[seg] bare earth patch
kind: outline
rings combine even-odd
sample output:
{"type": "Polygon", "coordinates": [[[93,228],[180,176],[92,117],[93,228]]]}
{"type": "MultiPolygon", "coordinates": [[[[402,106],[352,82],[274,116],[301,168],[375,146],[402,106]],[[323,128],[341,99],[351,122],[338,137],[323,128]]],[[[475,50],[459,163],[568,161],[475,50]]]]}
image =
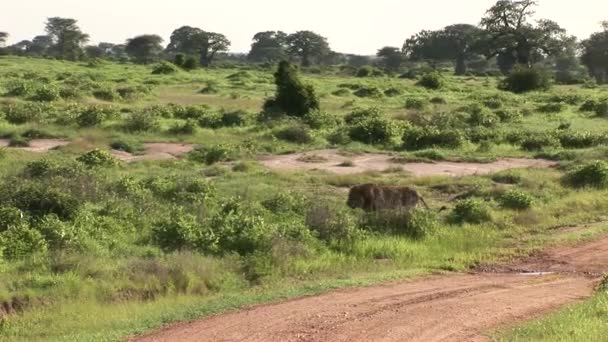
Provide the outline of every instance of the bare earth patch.
{"type": "Polygon", "coordinates": [[[0,147],[5,147],[13,149],[28,151],[29,152],[44,153],[62,146],[67,146],[70,142],[66,140],[58,139],[39,139],[31,140],[28,147],[9,147],[9,139],[0,139],[0,147]]]}
{"type": "Polygon", "coordinates": [[[555,166],[557,162],[539,159],[521,159],[513,158],[503,159],[490,163],[443,162],[429,163],[397,163],[391,160],[391,156],[382,154],[375,154],[369,153],[358,155],[343,156],[336,150],[322,150],[303,153],[264,157],[259,161],[269,169],[290,171],[303,170],[323,170],[342,175],[362,173],[369,171],[383,171],[400,166],[405,171],[409,172],[416,176],[449,176],[456,177],[460,176],[488,174],[504,170],[519,168],[543,168],[555,166]],[[325,161],[311,162],[308,156],[323,157],[325,161]],[[344,168],[344,162],[353,166],[344,168]]]}
{"type": "Polygon", "coordinates": [[[299,299],[277,304],[257,306],[240,311],[216,316],[194,322],[171,326],[151,335],[134,338],[135,341],[379,341],[487,341],[490,330],[524,320],[532,319],[563,306],[590,297],[600,274],[608,271],[608,236],[598,240],[575,246],[552,248],[542,254],[519,262],[508,268],[444,276],[432,276],[421,279],[366,288],[337,291],[319,296],[299,299]]]}
{"type": "Polygon", "coordinates": [[[115,150],[111,151],[113,155],[120,160],[127,162],[132,162],[146,160],[166,160],[177,159],[194,150],[195,145],[191,144],[165,143],[145,143],[144,145],[145,149],[143,153],[137,155],[122,151],[115,150]]]}

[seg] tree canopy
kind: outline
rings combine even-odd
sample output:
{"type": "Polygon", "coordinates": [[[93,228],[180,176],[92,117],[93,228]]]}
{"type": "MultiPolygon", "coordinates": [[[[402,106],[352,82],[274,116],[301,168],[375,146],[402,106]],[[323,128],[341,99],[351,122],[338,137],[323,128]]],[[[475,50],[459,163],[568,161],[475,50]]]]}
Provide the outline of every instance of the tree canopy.
{"type": "Polygon", "coordinates": [[[581,58],[582,62],[587,68],[592,76],[600,83],[604,83],[608,82],[608,21],[602,22],[603,31],[594,33],[587,39],[581,42],[582,54],[581,58]]]}
{"type": "Polygon", "coordinates": [[[315,62],[320,61],[323,57],[331,52],[327,39],[311,31],[299,31],[286,37],[287,49],[288,53],[293,57],[300,60],[301,64],[306,67],[311,65],[315,62]]]}
{"type": "Polygon", "coordinates": [[[53,17],[47,19],[45,27],[46,32],[52,43],[50,50],[52,54],[60,58],[71,60],[76,60],[80,58],[83,53],[82,46],[84,44],[89,40],[89,36],[81,31],[77,24],[77,20],[69,18],[53,17]]]}
{"type": "Polygon", "coordinates": [[[377,53],[377,57],[380,57],[385,68],[390,71],[398,71],[402,63],[404,58],[403,54],[399,48],[387,46],[380,49],[377,53]]]}
{"type": "Polygon", "coordinates": [[[138,63],[147,64],[156,60],[163,50],[162,44],[163,40],[159,35],[141,35],[128,40],[125,48],[125,52],[138,63]]]}
{"type": "Polygon", "coordinates": [[[201,66],[206,67],[210,66],[217,53],[227,51],[231,43],[223,34],[205,31],[199,28],[184,26],[177,29],[172,33],[169,44],[166,50],[171,53],[195,54],[199,56],[201,66]]]}
{"type": "Polygon", "coordinates": [[[534,0],[500,0],[489,9],[481,21],[481,25],[485,32],[485,39],[480,45],[483,49],[483,54],[489,58],[497,56],[501,59],[505,70],[510,70],[515,63],[529,66],[541,56],[553,56],[561,53],[568,38],[566,31],[553,21],[544,19],[532,23],[532,18],[535,13],[534,8],[538,2],[534,0]]]}
{"type": "Polygon", "coordinates": [[[286,58],[287,54],[286,50],[287,48],[287,34],[281,31],[267,31],[263,32],[260,32],[254,35],[251,49],[248,55],[248,60],[255,62],[275,62],[286,58]]]}

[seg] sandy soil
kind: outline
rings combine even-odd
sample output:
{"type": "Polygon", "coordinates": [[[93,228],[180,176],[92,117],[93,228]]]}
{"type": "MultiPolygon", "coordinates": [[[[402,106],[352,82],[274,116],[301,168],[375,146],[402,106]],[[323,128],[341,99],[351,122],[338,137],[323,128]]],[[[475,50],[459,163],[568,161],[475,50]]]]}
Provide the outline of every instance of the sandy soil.
{"type": "Polygon", "coordinates": [[[28,147],[9,147],[9,139],[0,139],[0,147],[4,147],[32,152],[41,153],[47,152],[54,149],[58,147],[64,146],[69,144],[70,142],[66,140],[56,139],[39,139],[31,140],[28,147]]]}
{"type": "Polygon", "coordinates": [[[298,299],[282,303],[252,307],[241,311],[216,316],[198,321],[171,326],[150,335],[134,338],[135,341],[426,341],[486,341],[488,330],[534,318],[568,304],[591,296],[598,276],[608,270],[608,236],[598,240],[574,246],[554,248],[511,265],[471,273],[448,276],[433,276],[416,280],[366,288],[338,291],[319,296],[298,299]]]}
{"type": "Polygon", "coordinates": [[[492,173],[504,170],[518,168],[541,168],[555,166],[556,162],[539,159],[504,159],[491,163],[470,163],[448,162],[424,163],[395,163],[390,156],[382,154],[365,154],[349,156],[342,155],[336,150],[320,150],[309,152],[265,157],[259,161],[269,169],[293,171],[298,170],[323,170],[343,175],[348,174],[355,174],[370,171],[384,171],[390,168],[400,167],[416,176],[461,176],[492,173]],[[346,161],[351,161],[354,166],[347,167],[339,165],[346,161]],[[313,159],[315,162],[308,162],[307,159],[313,159]]]}
{"type": "Polygon", "coordinates": [[[146,160],[166,160],[177,159],[192,151],[196,146],[192,144],[162,143],[144,143],[145,151],[141,154],[136,155],[123,151],[113,150],[112,153],[117,159],[127,162],[132,162],[146,160]]]}

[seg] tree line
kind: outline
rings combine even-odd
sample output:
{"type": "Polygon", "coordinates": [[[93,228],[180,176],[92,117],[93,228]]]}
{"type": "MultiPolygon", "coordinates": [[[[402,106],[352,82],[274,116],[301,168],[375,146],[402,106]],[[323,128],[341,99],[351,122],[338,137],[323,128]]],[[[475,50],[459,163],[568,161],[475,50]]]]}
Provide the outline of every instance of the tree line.
{"type": "MultiPolygon", "coordinates": [[[[438,30],[424,30],[407,39],[402,47],[387,46],[379,49],[375,57],[340,54],[332,51],[326,38],[312,31],[300,31],[289,34],[282,31],[268,31],[256,33],[246,60],[253,63],[275,63],[282,60],[297,62],[303,66],[345,64],[359,66],[375,64],[389,72],[398,72],[404,63],[413,61],[426,62],[434,66],[440,63],[449,62],[453,63],[457,75],[467,74],[469,65],[481,61],[494,61],[502,73],[507,74],[517,65],[529,66],[548,60],[566,77],[569,70],[582,63],[596,80],[601,83],[608,82],[608,22],[602,23],[602,30],[581,41],[570,35],[557,23],[551,20],[534,18],[537,0],[498,0],[485,14],[478,26],[467,24],[453,24],[438,30]]],[[[146,64],[163,59],[173,58],[177,63],[187,63],[192,68],[197,66],[208,67],[221,55],[227,53],[232,42],[223,34],[207,31],[197,27],[184,26],[174,30],[167,45],[160,36],[152,34],[141,35],[127,40],[124,44],[101,43],[88,46],[89,36],[81,31],[75,19],[54,17],[48,19],[45,28],[46,33],[4,48],[1,52],[20,55],[47,56],[70,60],[77,60],[89,58],[102,58],[146,64]]],[[[9,34],[0,31],[0,47],[4,46],[9,34]]]]}

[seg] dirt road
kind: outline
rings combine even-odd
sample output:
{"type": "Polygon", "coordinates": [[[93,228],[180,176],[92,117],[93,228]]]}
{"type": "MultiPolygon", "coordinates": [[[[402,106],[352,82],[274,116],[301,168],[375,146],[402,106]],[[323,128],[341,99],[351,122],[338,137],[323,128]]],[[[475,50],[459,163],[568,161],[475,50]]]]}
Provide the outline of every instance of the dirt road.
{"type": "Polygon", "coordinates": [[[554,248],[514,264],[487,268],[476,273],[447,276],[433,276],[412,281],[358,289],[338,291],[319,296],[293,300],[278,304],[259,306],[194,322],[175,325],[150,335],[136,338],[137,341],[486,341],[488,331],[494,328],[533,318],[570,303],[589,297],[597,280],[608,268],[608,236],[598,240],[571,247],[554,248]]]}

